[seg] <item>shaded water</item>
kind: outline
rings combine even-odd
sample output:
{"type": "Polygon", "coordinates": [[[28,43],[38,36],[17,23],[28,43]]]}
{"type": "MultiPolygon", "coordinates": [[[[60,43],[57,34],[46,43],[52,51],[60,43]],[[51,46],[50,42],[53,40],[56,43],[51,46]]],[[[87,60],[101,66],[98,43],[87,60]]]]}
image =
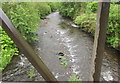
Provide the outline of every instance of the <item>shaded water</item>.
{"type": "MultiPolygon", "coordinates": [[[[69,80],[70,76],[75,74],[76,76],[84,81],[88,81],[90,76],[91,56],[92,54],[93,40],[90,36],[78,29],[76,25],[72,24],[72,22],[64,19],[59,15],[59,12],[54,12],[47,16],[40,24],[41,29],[40,27],[37,32],[37,33],[40,38],[40,40],[35,43],[35,47],[34,48],[36,52],[41,58],[48,67],[52,72],[58,80],[63,81],[69,80]],[[64,53],[64,55],[65,59],[62,61],[60,60],[58,54],[60,52],[64,53]],[[66,61],[68,65],[67,66],[61,65],[61,61],[62,62],[66,61]]],[[[27,59],[22,55],[18,55],[20,56],[14,56],[13,60],[12,61],[3,72],[3,81],[39,81],[44,79],[35,71],[35,76],[32,78],[30,78],[30,69],[34,69],[27,59]]],[[[104,53],[102,69],[101,76],[101,80],[110,81],[117,81],[119,77],[118,72],[118,53],[106,47],[106,49],[104,53]]]]}

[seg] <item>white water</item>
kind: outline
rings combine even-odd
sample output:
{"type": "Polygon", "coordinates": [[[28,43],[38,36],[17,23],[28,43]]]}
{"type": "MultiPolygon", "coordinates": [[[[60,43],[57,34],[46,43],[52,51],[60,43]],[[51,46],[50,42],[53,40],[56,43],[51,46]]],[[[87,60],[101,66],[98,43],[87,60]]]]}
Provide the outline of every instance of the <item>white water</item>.
{"type": "Polygon", "coordinates": [[[112,81],[113,80],[112,73],[111,71],[108,71],[100,73],[102,74],[105,81],[112,81]]]}
{"type": "Polygon", "coordinates": [[[75,64],[74,66],[75,61],[76,63],[78,59],[76,57],[76,53],[75,55],[76,50],[74,49],[78,46],[77,45],[73,46],[72,43],[69,42],[71,42],[75,39],[71,38],[67,37],[69,36],[65,36],[65,32],[66,34],[68,30],[66,30],[66,32],[62,30],[57,30],[57,32],[55,32],[61,36],[61,39],[57,39],[59,40],[63,40],[61,41],[65,43],[63,44],[67,47],[70,54],[68,57],[72,58],[70,60],[68,60],[74,64],[71,66],[72,70],[73,73],[78,74],[81,72],[76,70],[79,69],[79,66],[75,64]]]}

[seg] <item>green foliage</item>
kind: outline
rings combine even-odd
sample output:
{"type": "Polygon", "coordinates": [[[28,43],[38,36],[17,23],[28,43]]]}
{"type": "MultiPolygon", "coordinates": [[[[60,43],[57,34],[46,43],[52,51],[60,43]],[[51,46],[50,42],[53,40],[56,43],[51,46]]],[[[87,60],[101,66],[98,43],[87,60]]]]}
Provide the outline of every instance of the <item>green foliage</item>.
{"type": "Polygon", "coordinates": [[[89,2],[87,5],[88,11],[90,11],[94,13],[98,12],[97,11],[98,6],[98,2],[89,2]]]}
{"type": "Polygon", "coordinates": [[[51,13],[51,9],[49,5],[47,4],[49,3],[42,2],[36,3],[38,2],[19,2],[21,3],[15,2],[4,2],[2,5],[4,11],[10,19],[14,25],[19,31],[28,42],[32,42],[34,40],[38,40],[38,38],[37,38],[35,33],[38,27],[39,27],[38,25],[40,18],[44,18],[47,14],[51,13]]]}
{"type": "Polygon", "coordinates": [[[35,70],[34,69],[30,69],[28,75],[31,79],[32,78],[35,77],[35,70]]]}
{"type": "Polygon", "coordinates": [[[70,76],[69,83],[73,83],[76,81],[79,81],[79,83],[82,83],[82,80],[77,78],[78,77],[74,74],[75,75],[70,76]],[[74,82],[72,82],[72,81],[73,81],[74,82]]]}
{"type": "Polygon", "coordinates": [[[1,42],[0,40],[1,48],[0,55],[1,53],[0,58],[0,70],[3,70],[6,66],[11,60],[13,56],[14,55],[18,55],[18,48],[16,48],[15,44],[13,42],[8,36],[2,28],[0,26],[0,38],[1,42]]]}
{"type": "Polygon", "coordinates": [[[60,6],[60,3],[56,2],[48,2],[48,4],[50,7],[52,12],[56,11],[60,6]]]}
{"type": "MultiPolygon", "coordinates": [[[[59,9],[61,14],[64,16],[70,17],[70,18],[74,20],[74,22],[80,26],[80,28],[83,28],[81,29],[92,34],[93,36],[95,32],[96,22],[96,15],[98,3],[96,2],[87,2],[85,3],[61,3],[61,8],[59,9]]],[[[116,48],[120,47],[120,13],[119,15],[120,10],[118,8],[120,5],[115,3],[111,3],[110,11],[109,16],[109,20],[107,32],[107,38],[106,42],[110,44],[112,47],[116,48]]]]}
{"type": "Polygon", "coordinates": [[[85,13],[86,9],[82,6],[86,6],[86,3],[82,2],[62,2],[60,5],[59,12],[60,10],[60,14],[66,17],[68,17],[72,19],[73,19],[77,16],[81,14],[81,11],[84,11],[85,13]]]}
{"type": "Polygon", "coordinates": [[[108,35],[107,40],[107,41],[111,46],[115,48],[116,47],[120,46],[120,13],[119,15],[120,10],[118,8],[119,5],[117,4],[111,4],[110,7],[109,22],[109,26],[107,32],[107,37],[108,35]]]}
{"type": "Polygon", "coordinates": [[[61,61],[61,63],[60,64],[66,67],[68,64],[66,60],[66,57],[64,56],[60,56],[58,57],[61,61]]]}
{"type": "Polygon", "coordinates": [[[37,3],[39,2],[34,3],[36,4],[36,7],[34,8],[38,9],[38,13],[40,17],[40,18],[44,18],[47,14],[51,13],[51,9],[49,4],[48,6],[48,3],[42,2],[37,3]]]}
{"type": "Polygon", "coordinates": [[[68,17],[73,18],[74,16],[74,9],[75,11],[74,7],[74,3],[66,2],[62,3],[61,2],[61,6],[59,10],[62,15],[68,17]]]}
{"type": "Polygon", "coordinates": [[[81,28],[86,31],[93,34],[95,33],[95,26],[96,20],[95,15],[97,15],[93,13],[91,14],[82,14],[81,16],[77,16],[75,20],[75,23],[79,25],[80,25],[81,28]]]}
{"type": "Polygon", "coordinates": [[[37,39],[35,35],[36,29],[38,28],[38,24],[39,18],[37,11],[34,7],[34,5],[30,3],[14,3],[15,4],[15,8],[13,5],[10,5],[10,4],[13,4],[13,3],[3,3],[3,9],[9,17],[14,25],[19,31],[28,42],[32,42],[30,41],[35,40],[37,39]],[[7,10],[4,9],[7,7],[11,7],[11,8],[7,14],[7,10]],[[9,4],[9,5],[11,6],[6,6],[7,5],[9,4]]]}
{"type": "Polygon", "coordinates": [[[66,67],[68,65],[67,61],[64,61],[60,63],[62,65],[66,67]]]}

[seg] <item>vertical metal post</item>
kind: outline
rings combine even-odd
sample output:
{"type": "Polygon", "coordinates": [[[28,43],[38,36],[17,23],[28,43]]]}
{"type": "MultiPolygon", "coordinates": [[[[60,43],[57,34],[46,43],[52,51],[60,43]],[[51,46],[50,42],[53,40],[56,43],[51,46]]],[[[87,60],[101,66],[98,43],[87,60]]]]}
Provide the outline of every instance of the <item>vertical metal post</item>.
{"type": "Polygon", "coordinates": [[[95,58],[95,71],[93,75],[94,82],[95,81],[99,81],[100,77],[101,70],[102,60],[104,49],[106,37],[106,33],[108,21],[109,12],[110,2],[99,2],[98,8],[97,19],[97,24],[95,33],[94,44],[93,51],[93,55],[95,58]]]}
{"type": "MultiPolygon", "coordinates": [[[[0,81],[2,81],[2,70],[0,70],[0,81]]],[[[2,3],[0,1],[0,8],[2,8],[2,3]]],[[[2,22],[0,19],[0,24],[1,26],[2,22]]],[[[0,14],[1,16],[1,12],[0,14]]],[[[1,30],[0,33],[1,34],[1,30]]],[[[0,55],[1,57],[1,53],[0,55]]],[[[0,36],[1,36],[2,35],[0,35],[0,36]]],[[[0,41],[1,41],[1,40],[0,39],[0,41]]],[[[1,50],[0,49],[0,51],[1,51],[1,50]]]]}
{"type": "Polygon", "coordinates": [[[0,23],[0,27],[1,25],[2,27],[10,37],[15,43],[22,53],[24,53],[24,54],[31,63],[42,76],[47,82],[54,81],[56,83],[58,83],[57,79],[56,79],[47,67],[43,62],[37,54],[36,56],[36,54],[29,44],[27,43],[17,30],[10,21],[8,17],[6,15],[2,10],[0,7],[0,21],[2,21],[2,26],[0,23]]]}

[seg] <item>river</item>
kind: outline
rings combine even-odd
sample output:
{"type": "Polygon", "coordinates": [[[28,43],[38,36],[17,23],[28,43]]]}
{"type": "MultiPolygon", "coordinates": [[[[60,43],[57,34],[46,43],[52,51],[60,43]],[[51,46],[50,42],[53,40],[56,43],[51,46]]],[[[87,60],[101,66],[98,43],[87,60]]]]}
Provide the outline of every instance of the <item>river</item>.
{"type": "MultiPolygon", "coordinates": [[[[56,78],[60,81],[64,81],[69,80],[71,76],[76,75],[76,78],[78,78],[82,80],[83,81],[88,81],[90,76],[90,70],[91,64],[90,64],[92,59],[91,56],[92,56],[93,44],[93,38],[84,32],[82,32],[78,27],[77,29],[78,26],[72,23],[72,21],[65,19],[58,13],[60,12],[54,12],[50,14],[49,14],[46,18],[40,22],[40,27],[37,31],[37,34],[40,39],[33,44],[33,47],[36,52],[52,72],[56,78]],[[63,54],[61,58],[60,52],[61,53],[63,54]]],[[[37,72],[34,68],[29,62],[26,57],[22,54],[18,56],[14,56],[11,62],[2,73],[2,80],[5,81],[44,81],[44,80],[37,72]],[[34,75],[33,76],[33,77],[30,76],[34,75]]],[[[101,81],[118,81],[120,77],[119,76],[119,69],[120,69],[118,61],[120,60],[118,51],[106,46],[103,58],[102,68],[101,75],[101,81]]]]}

